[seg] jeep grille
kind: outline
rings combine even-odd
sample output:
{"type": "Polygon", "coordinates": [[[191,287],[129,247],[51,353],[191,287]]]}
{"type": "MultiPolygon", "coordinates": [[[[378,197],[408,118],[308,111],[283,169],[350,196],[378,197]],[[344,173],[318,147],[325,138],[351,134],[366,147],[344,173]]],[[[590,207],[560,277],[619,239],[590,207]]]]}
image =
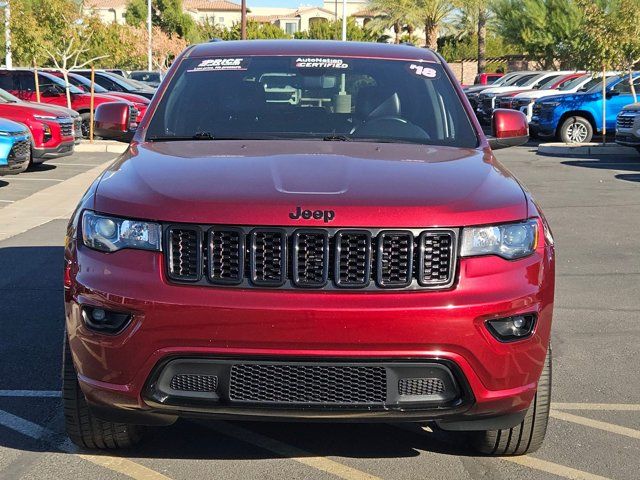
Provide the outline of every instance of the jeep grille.
{"type": "Polygon", "coordinates": [[[430,289],[450,287],[454,283],[457,245],[457,229],[408,230],[261,228],[196,225],[167,225],[165,229],[165,248],[167,276],[173,282],[206,285],[252,287],[322,289],[430,289]]]}

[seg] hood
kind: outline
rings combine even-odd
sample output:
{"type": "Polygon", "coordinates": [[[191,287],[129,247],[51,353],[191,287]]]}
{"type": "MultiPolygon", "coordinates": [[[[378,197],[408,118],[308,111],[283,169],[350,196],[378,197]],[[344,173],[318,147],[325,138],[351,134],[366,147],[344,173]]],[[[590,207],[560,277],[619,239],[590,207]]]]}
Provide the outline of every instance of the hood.
{"type": "MultiPolygon", "coordinates": [[[[95,95],[94,93],[94,103],[97,105],[107,102],[112,102],[118,100],[112,96],[110,95],[112,94],[100,94],[96,93],[95,95]]],[[[82,94],[78,94],[78,96],[83,96],[89,103],[90,99],[90,94],[88,93],[84,93],[82,94]]],[[[125,101],[127,100],[122,100],[125,101]]]]}
{"type": "Polygon", "coordinates": [[[528,90],[531,88],[529,87],[505,86],[503,87],[496,87],[488,88],[482,91],[482,94],[489,94],[487,93],[499,94],[508,92],[513,91],[519,91],[528,90]]]}
{"type": "Polygon", "coordinates": [[[73,118],[80,115],[74,110],[64,107],[51,104],[47,104],[34,102],[29,102],[25,101],[15,104],[28,109],[31,110],[36,114],[44,113],[56,115],[61,116],[69,116],[73,118]]]}
{"type": "Polygon", "coordinates": [[[27,132],[27,127],[24,125],[4,118],[0,118],[0,131],[8,133],[20,133],[27,132]]]}
{"type": "Polygon", "coordinates": [[[628,110],[636,111],[640,110],[640,102],[636,103],[629,104],[623,107],[622,111],[630,111],[628,110]]]}
{"type": "Polygon", "coordinates": [[[548,89],[544,90],[532,90],[520,93],[516,95],[516,98],[528,98],[535,99],[539,98],[558,94],[565,95],[561,93],[556,89],[548,89]]]}
{"type": "Polygon", "coordinates": [[[327,227],[401,227],[458,226],[519,220],[527,217],[526,197],[519,184],[495,159],[490,151],[444,147],[353,142],[289,141],[215,141],[179,142],[133,144],[103,175],[94,198],[94,209],[100,212],[151,220],[245,225],[322,226],[322,220],[290,219],[289,214],[297,209],[334,210],[335,218],[327,227]]]}
{"type": "Polygon", "coordinates": [[[112,97],[117,97],[118,99],[122,99],[127,100],[131,102],[137,103],[141,103],[147,105],[151,102],[149,99],[140,95],[130,93],[120,92],[109,92],[108,95],[112,97]]]}
{"type": "Polygon", "coordinates": [[[537,101],[542,103],[547,102],[555,102],[553,101],[563,102],[567,104],[571,103],[573,108],[578,105],[584,102],[591,101],[598,99],[602,95],[597,93],[588,93],[584,92],[582,93],[560,94],[542,97],[537,101]]]}

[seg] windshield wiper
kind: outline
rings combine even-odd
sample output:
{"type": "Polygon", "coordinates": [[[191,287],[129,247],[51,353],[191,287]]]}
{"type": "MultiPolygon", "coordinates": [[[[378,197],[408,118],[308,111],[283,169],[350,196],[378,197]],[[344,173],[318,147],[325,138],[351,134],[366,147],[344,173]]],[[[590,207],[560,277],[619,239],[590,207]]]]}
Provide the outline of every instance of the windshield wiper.
{"type": "MultiPolygon", "coordinates": [[[[198,132],[191,136],[154,136],[146,138],[146,140],[151,142],[158,141],[176,141],[199,140],[207,140],[224,139],[222,138],[215,138],[211,133],[207,132],[198,132]]],[[[231,138],[223,138],[226,139],[233,139],[231,138]]]]}
{"type": "Polygon", "coordinates": [[[351,139],[349,136],[337,134],[333,134],[322,137],[323,141],[351,141],[351,139]]]}

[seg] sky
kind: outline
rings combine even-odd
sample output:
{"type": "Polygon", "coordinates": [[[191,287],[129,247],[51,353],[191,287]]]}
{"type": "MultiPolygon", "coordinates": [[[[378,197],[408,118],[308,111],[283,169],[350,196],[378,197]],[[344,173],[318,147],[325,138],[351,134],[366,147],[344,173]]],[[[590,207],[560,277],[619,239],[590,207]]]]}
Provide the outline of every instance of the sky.
{"type": "MultiPolygon", "coordinates": [[[[249,8],[254,7],[276,7],[293,8],[297,8],[301,5],[312,5],[321,6],[323,2],[322,0],[247,0],[247,4],[249,8]]],[[[231,0],[236,3],[240,3],[240,0],[231,0]]]]}

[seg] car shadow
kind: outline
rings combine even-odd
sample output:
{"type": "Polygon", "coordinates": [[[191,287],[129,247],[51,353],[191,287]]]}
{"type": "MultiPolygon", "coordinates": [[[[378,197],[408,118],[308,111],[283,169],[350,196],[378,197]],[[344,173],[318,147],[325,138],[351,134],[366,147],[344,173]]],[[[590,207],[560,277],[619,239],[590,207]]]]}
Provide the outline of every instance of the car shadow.
{"type": "MultiPolygon", "coordinates": [[[[62,276],[63,246],[12,246],[16,240],[11,240],[8,246],[0,246],[0,290],[8,301],[0,301],[0,327],[3,333],[0,337],[0,392],[24,390],[33,392],[30,396],[0,394],[0,446],[16,450],[40,452],[77,452],[64,446],[69,444],[65,434],[61,398],[44,395],[39,397],[37,392],[59,391],[64,317],[62,276]],[[26,432],[38,432],[31,437],[26,432]]],[[[300,423],[223,421],[205,419],[183,419],[168,427],[147,427],[145,441],[138,446],[115,454],[125,457],[173,459],[267,459],[285,456],[330,456],[361,458],[414,457],[425,451],[461,456],[472,455],[467,436],[448,433],[434,429],[427,432],[420,424],[364,423],[300,423]],[[264,437],[285,446],[275,452],[265,447],[264,437]]],[[[49,230],[39,234],[46,236],[49,230]]]]}
{"type": "Polygon", "coordinates": [[[640,157],[636,156],[618,155],[602,155],[600,156],[590,156],[586,159],[577,158],[570,160],[565,160],[561,162],[564,165],[585,168],[618,171],[625,171],[633,173],[613,173],[613,178],[625,181],[640,182],[640,157]]]}
{"type": "Polygon", "coordinates": [[[40,163],[38,164],[33,164],[29,167],[27,171],[29,172],[46,171],[55,170],[58,166],[46,163],[40,163]]]}
{"type": "Polygon", "coordinates": [[[0,179],[0,188],[4,187],[5,186],[9,185],[9,182],[5,181],[0,179]]]}

